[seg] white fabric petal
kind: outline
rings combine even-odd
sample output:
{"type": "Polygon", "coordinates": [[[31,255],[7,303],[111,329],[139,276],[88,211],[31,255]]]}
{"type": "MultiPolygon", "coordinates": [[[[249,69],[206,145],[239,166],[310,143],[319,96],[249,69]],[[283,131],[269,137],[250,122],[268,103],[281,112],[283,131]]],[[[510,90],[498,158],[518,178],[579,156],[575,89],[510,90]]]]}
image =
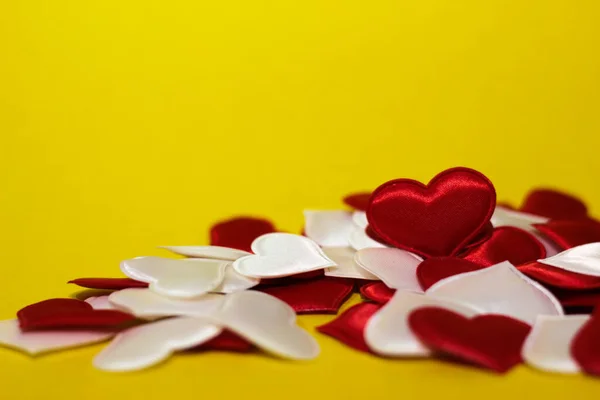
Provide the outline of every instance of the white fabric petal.
{"type": "Polygon", "coordinates": [[[217,311],[223,303],[225,296],[217,294],[210,293],[194,299],[179,299],[162,296],[148,289],[138,288],[131,288],[114,292],[109,296],[109,300],[114,308],[127,312],[134,315],[139,318],[148,319],[153,319],[170,316],[186,316],[201,317],[210,315],[217,311]]]}
{"type": "Polygon", "coordinates": [[[108,310],[115,309],[109,301],[109,297],[110,296],[107,295],[103,296],[94,296],[86,298],[84,301],[91,305],[95,310],[108,310]]]}
{"type": "Polygon", "coordinates": [[[512,210],[499,206],[501,207],[496,207],[491,219],[491,222],[494,227],[509,226],[513,226],[530,232],[535,231],[533,224],[543,224],[548,222],[549,218],[544,217],[519,211],[512,210]]]}
{"type": "Polygon", "coordinates": [[[363,228],[361,229],[366,229],[368,225],[368,220],[366,214],[366,212],[362,211],[354,211],[352,215],[352,219],[354,224],[358,227],[363,228]]]}
{"type": "Polygon", "coordinates": [[[130,371],[142,369],[156,364],[167,359],[172,353],[200,345],[222,333],[222,328],[200,318],[184,317],[179,317],[163,320],[131,328],[120,334],[102,351],[93,359],[94,366],[102,370],[113,371],[130,371]]]}
{"type": "Polygon", "coordinates": [[[388,246],[378,242],[371,238],[367,235],[364,228],[355,227],[351,233],[348,239],[351,247],[358,251],[367,248],[387,248],[388,246]]]}
{"type": "Polygon", "coordinates": [[[8,347],[33,355],[93,344],[107,340],[112,337],[115,333],[103,331],[70,330],[56,331],[43,331],[21,332],[17,319],[0,321],[0,345],[8,347]]]}
{"type": "Polygon", "coordinates": [[[217,293],[222,293],[226,294],[246,290],[258,285],[260,282],[259,278],[250,277],[242,275],[236,272],[231,263],[225,268],[225,275],[222,283],[216,288],[211,291],[217,293]]]}
{"type": "Polygon", "coordinates": [[[408,325],[408,317],[414,310],[424,307],[441,307],[461,314],[466,317],[470,317],[479,314],[481,310],[453,301],[426,296],[422,294],[405,291],[397,291],[389,302],[373,315],[366,325],[364,337],[367,344],[372,351],[381,355],[392,357],[424,357],[432,353],[414,335],[408,325]]]}
{"type": "Polygon", "coordinates": [[[538,315],[562,315],[563,311],[559,301],[546,289],[536,282],[530,279],[517,270],[510,262],[506,261],[490,267],[475,271],[456,275],[443,279],[432,286],[425,292],[429,296],[445,298],[465,303],[484,310],[488,313],[507,315],[533,325],[538,315]]]}
{"type": "Polygon", "coordinates": [[[328,258],[317,244],[309,238],[298,235],[283,233],[270,233],[261,236],[254,240],[251,247],[255,254],[238,259],[233,264],[235,271],[242,275],[257,278],[270,278],[287,276],[334,266],[335,262],[328,258]]]}
{"type": "Polygon", "coordinates": [[[374,280],[379,280],[379,278],[356,264],[354,258],[356,252],[351,247],[334,247],[330,248],[322,248],[323,252],[338,265],[334,267],[330,267],[325,270],[325,276],[348,278],[374,280]]]}
{"type": "Polygon", "coordinates": [[[522,355],[525,362],[534,367],[546,371],[564,373],[578,373],[580,369],[578,365],[571,355],[570,349],[572,340],[581,327],[591,318],[587,315],[551,316],[543,316],[538,316],[538,318],[523,346],[522,355]]]}
{"type": "Polygon", "coordinates": [[[600,242],[596,242],[574,247],[551,257],[539,260],[538,262],[580,274],[595,276],[600,276],[600,242]]]}
{"type": "Polygon", "coordinates": [[[322,246],[329,247],[343,247],[348,246],[348,237],[354,226],[352,219],[352,213],[344,210],[322,211],[304,210],[305,223],[304,232],[306,236],[322,246]]]}
{"type": "Polygon", "coordinates": [[[422,262],[421,258],[409,252],[394,248],[367,248],[357,252],[355,256],[355,261],[358,265],[371,273],[380,279],[389,287],[393,289],[407,290],[422,293],[423,291],[416,275],[417,266],[422,262]]]}
{"type": "Polygon", "coordinates": [[[224,326],[266,351],[284,358],[295,359],[312,359],[318,356],[320,351],[318,343],[311,335],[296,324],[296,314],[290,306],[276,298],[265,293],[254,291],[246,291],[227,295],[222,309],[213,316],[215,322],[224,326]]]}
{"type": "Polygon", "coordinates": [[[121,262],[121,271],[130,278],[149,283],[149,288],[159,294],[179,298],[194,298],[216,289],[224,280],[226,267],[231,262],[222,260],[196,259],[182,259],[178,260],[158,257],[141,257],[121,262]]]}
{"type": "Polygon", "coordinates": [[[250,255],[252,253],[236,249],[219,246],[160,246],[160,248],[165,249],[182,256],[194,258],[203,258],[225,260],[233,261],[244,256],[250,255]]]}

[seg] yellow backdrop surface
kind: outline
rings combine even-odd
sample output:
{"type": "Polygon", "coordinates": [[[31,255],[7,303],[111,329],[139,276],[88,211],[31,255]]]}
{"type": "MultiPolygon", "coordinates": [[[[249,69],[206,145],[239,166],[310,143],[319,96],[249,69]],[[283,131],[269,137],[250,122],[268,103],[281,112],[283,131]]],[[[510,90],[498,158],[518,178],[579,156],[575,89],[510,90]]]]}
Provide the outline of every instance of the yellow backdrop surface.
{"type": "MultiPolygon", "coordinates": [[[[585,197],[596,215],[600,212],[600,23],[600,4],[597,0],[463,1],[450,0],[298,1],[81,0],[29,1],[0,1],[0,234],[2,295],[0,318],[11,318],[21,306],[47,298],[71,295],[77,290],[64,282],[81,276],[118,276],[118,261],[132,256],[162,254],[155,245],[206,243],[208,227],[215,221],[237,213],[270,216],[283,230],[296,231],[302,226],[302,208],[339,208],[342,194],[372,188],[390,178],[409,177],[426,180],[447,166],[464,165],[479,169],[494,181],[501,200],[518,202],[531,186],[550,184],[585,197]]],[[[211,399],[234,398],[266,399],[571,398],[597,398],[600,382],[590,378],[547,375],[521,366],[503,378],[479,370],[433,361],[398,361],[379,359],[356,352],[319,334],[322,356],[313,362],[292,364],[261,355],[208,354],[176,357],[166,364],[140,373],[115,375],[94,370],[90,360],[102,345],[32,359],[16,352],[0,348],[0,399],[211,399]]],[[[308,330],[331,319],[331,315],[301,317],[308,330]]]]}

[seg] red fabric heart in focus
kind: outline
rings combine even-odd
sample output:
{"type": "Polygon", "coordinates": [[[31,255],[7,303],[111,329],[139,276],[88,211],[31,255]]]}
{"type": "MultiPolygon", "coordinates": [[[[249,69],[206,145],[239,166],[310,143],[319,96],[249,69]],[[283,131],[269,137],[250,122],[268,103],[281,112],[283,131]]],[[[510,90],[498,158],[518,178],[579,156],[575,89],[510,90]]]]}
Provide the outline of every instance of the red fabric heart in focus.
{"type": "Polygon", "coordinates": [[[565,193],[550,189],[537,189],[530,192],[527,196],[521,209],[521,211],[546,217],[553,219],[574,219],[585,218],[587,215],[587,207],[581,200],[565,193]]]}
{"type": "Polygon", "coordinates": [[[361,303],[351,307],[331,322],[315,328],[320,332],[332,337],[357,350],[370,353],[370,350],[364,339],[364,330],[367,322],[382,306],[371,303],[361,303]]]}
{"type": "Polygon", "coordinates": [[[489,221],[494,210],[496,195],[493,185],[483,174],[471,169],[459,167],[447,170],[434,177],[427,186],[417,181],[406,179],[394,180],[383,184],[374,191],[367,212],[369,225],[385,242],[397,247],[426,257],[455,255],[478,235],[489,221]]]}
{"type": "Polygon", "coordinates": [[[571,342],[571,354],[582,370],[589,374],[593,375],[600,376],[600,316],[597,311],[580,329],[571,342]]]}
{"type": "Polygon", "coordinates": [[[580,290],[600,289],[600,277],[582,274],[573,272],[556,267],[536,262],[532,262],[516,267],[523,273],[529,277],[543,284],[563,289],[580,290]]]}
{"type": "Polygon", "coordinates": [[[491,237],[480,245],[470,250],[461,256],[467,260],[483,266],[490,266],[507,260],[516,265],[544,258],[546,257],[546,250],[542,243],[531,234],[519,228],[509,226],[505,226],[494,229],[491,237]]]}
{"type": "Polygon", "coordinates": [[[189,351],[193,352],[209,350],[227,351],[245,353],[252,351],[254,349],[254,345],[231,331],[224,330],[220,335],[201,345],[189,350],[189,351]]]}
{"type": "Polygon", "coordinates": [[[442,308],[432,307],[426,307],[415,310],[409,315],[408,322],[412,331],[421,342],[432,349],[455,357],[460,360],[465,361],[502,373],[506,372],[515,366],[522,362],[521,351],[522,345],[532,328],[525,323],[506,316],[489,314],[479,316],[469,319],[461,315],[442,308]]]}
{"type": "Polygon", "coordinates": [[[439,281],[448,277],[463,273],[470,272],[482,269],[487,267],[482,266],[471,261],[456,257],[434,257],[425,260],[418,265],[416,272],[417,277],[422,288],[425,290],[432,286],[439,281]]]}
{"type": "Polygon", "coordinates": [[[396,290],[392,289],[387,286],[382,282],[371,282],[373,283],[368,283],[360,287],[360,292],[363,297],[367,299],[375,302],[379,304],[384,304],[388,302],[392,297],[395,294],[396,290]]]}
{"type": "Polygon", "coordinates": [[[210,229],[210,244],[216,246],[220,246],[238,249],[244,251],[251,252],[251,244],[256,238],[264,234],[276,232],[274,225],[269,220],[251,217],[237,217],[235,218],[223,221],[216,224],[210,229]]]}
{"type": "Polygon", "coordinates": [[[365,192],[357,193],[348,195],[343,198],[343,202],[347,205],[354,209],[361,211],[366,211],[368,206],[371,195],[371,193],[365,192]]]}
{"type": "Polygon", "coordinates": [[[25,307],[17,312],[17,315],[21,330],[28,331],[42,329],[75,328],[114,328],[122,324],[135,320],[135,316],[116,310],[94,310],[92,306],[86,302],[74,299],[62,298],[56,298],[39,302],[25,307]]]}
{"type": "Polygon", "coordinates": [[[142,282],[128,278],[79,278],[69,281],[68,283],[77,285],[81,287],[92,289],[119,290],[130,288],[147,288],[149,283],[142,282]]]}
{"type": "Polygon", "coordinates": [[[260,286],[254,289],[271,295],[283,301],[292,307],[298,314],[317,313],[336,313],[343,304],[353,292],[354,284],[350,279],[327,277],[310,280],[299,281],[287,285],[277,286],[260,286]]]}
{"type": "Polygon", "coordinates": [[[575,220],[558,220],[550,221],[545,224],[537,224],[533,226],[546,237],[564,250],[581,245],[596,242],[600,242],[600,222],[590,218],[575,220]]]}

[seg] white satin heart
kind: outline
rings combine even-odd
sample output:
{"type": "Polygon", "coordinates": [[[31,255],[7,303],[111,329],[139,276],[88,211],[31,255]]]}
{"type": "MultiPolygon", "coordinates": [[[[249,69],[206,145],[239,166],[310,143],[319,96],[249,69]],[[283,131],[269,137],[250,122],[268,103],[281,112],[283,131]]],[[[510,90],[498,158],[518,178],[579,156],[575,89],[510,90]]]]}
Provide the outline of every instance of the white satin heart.
{"type": "Polygon", "coordinates": [[[574,247],[548,258],[538,260],[538,262],[573,272],[586,275],[595,276],[600,276],[600,243],[591,243],[575,247],[574,247]]]}
{"type": "Polygon", "coordinates": [[[363,249],[370,248],[387,248],[388,246],[378,242],[368,236],[365,231],[365,228],[355,227],[351,233],[348,239],[351,247],[358,251],[363,249]]]}
{"type": "Polygon", "coordinates": [[[15,349],[29,354],[34,355],[93,344],[107,340],[116,334],[112,332],[94,330],[55,330],[49,331],[43,330],[39,331],[23,332],[20,330],[19,323],[17,319],[0,321],[0,345],[15,349]]]}
{"type": "Polygon", "coordinates": [[[195,259],[183,259],[179,260],[157,257],[141,257],[121,262],[121,271],[130,278],[149,283],[149,288],[159,294],[179,298],[191,298],[198,297],[216,289],[224,280],[226,268],[230,262],[221,260],[195,259]]]}
{"type": "Polygon", "coordinates": [[[484,310],[488,313],[507,315],[533,325],[538,315],[563,315],[563,310],[558,300],[544,287],[522,274],[510,262],[506,261],[490,267],[475,271],[456,275],[446,278],[436,283],[426,291],[426,295],[441,298],[445,298],[463,303],[484,310]]]}
{"type": "Polygon", "coordinates": [[[478,314],[483,311],[463,303],[453,301],[446,299],[440,299],[413,292],[399,290],[394,295],[391,300],[370,318],[366,325],[364,335],[365,341],[372,351],[381,355],[392,357],[426,357],[432,352],[416,338],[408,326],[408,318],[412,311],[424,307],[441,307],[461,314],[468,318],[478,314]]]}
{"type": "Polygon", "coordinates": [[[355,263],[380,279],[389,287],[393,289],[406,290],[422,293],[423,291],[416,275],[416,270],[418,266],[423,260],[419,256],[404,250],[393,248],[367,248],[358,251],[355,255],[355,263]]]}
{"type": "Polygon", "coordinates": [[[270,278],[288,276],[335,266],[335,262],[328,258],[317,244],[308,238],[298,235],[283,233],[271,233],[260,236],[250,246],[255,254],[238,259],[233,264],[234,269],[241,275],[258,278],[270,278]]]}
{"type": "Polygon", "coordinates": [[[108,295],[104,295],[106,296],[94,296],[86,298],[84,301],[91,305],[95,310],[110,310],[115,308],[110,304],[108,295]]]}
{"type": "Polygon", "coordinates": [[[354,226],[351,213],[347,211],[341,210],[324,211],[304,210],[305,221],[304,232],[306,236],[321,246],[328,247],[343,247],[348,246],[348,237],[354,226]]]}
{"type": "Polygon", "coordinates": [[[299,327],[296,323],[296,314],[290,306],[278,299],[265,293],[254,291],[247,291],[230,294],[226,296],[225,301],[221,309],[211,317],[215,323],[226,327],[266,351],[281,357],[292,359],[311,359],[317,357],[320,351],[318,343],[310,334],[299,327]]]}
{"type": "Polygon", "coordinates": [[[325,275],[327,276],[358,279],[379,280],[379,278],[358,265],[356,263],[354,259],[356,251],[349,247],[333,247],[329,248],[322,248],[323,252],[334,262],[336,263],[336,267],[330,267],[325,269],[325,275]]]}
{"type": "Polygon", "coordinates": [[[589,315],[548,316],[542,315],[538,318],[523,346],[522,355],[526,363],[536,368],[546,371],[564,373],[576,373],[580,371],[578,364],[573,358],[570,351],[573,338],[584,324],[590,319],[589,315]]]}
{"type": "Polygon", "coordinates": [[[179,299],[162,296],[148,289],[138,288],[131,288],[113,292],[109,297],[110,304],[115,308],[132,314],[139,318],[148,319],[153,319],[170,316],[186,316],[201,317],[210,315],[217,311],[223,303],[225,296],[217,294],[206,294],[200,297],[192,299],[179,299]]]}
{"type": "Polygon", "coordinates": [[[120,334],[102,351],[95,357],[93,362],[94,366],[102,370],[113,371],[130,371],[142,369],[156,364],[167,359],[175,352],[198,346],[217,336],[222,332],[222,328],[204,319],[189,317],[175,317],[131,328],[120,334]]]}
{"type": "Polygon", "coordinates": [[[244,256],[250,255],[252,253],[236,249],[219,246],[160,246],[160,248],[173,252],[173,253],[187,257],[196,258],[201,258],[225,260],[233,261],[244,256]]]}
{"type": "Polygon", "coordinates": [[[355,226],[364,229],[366,229],[368,225],[368,220],[366,214],[366,212],[362,211],[354,211],[352,215],[352,219],[355,226]]]}
{"type": "Polygon", "coordinates": [[[233,267],[232,263],[227,265],[225,271],[225,275],[223,280],[221,284],[210,292],[227,294],[236,292],[246,290],[258,285],[260,283],[260,279],[239,274],[233,267]]]}
{"type": "Polygon", "coordinates": [[[548,218],[519,211],[511,210],[500,206],[495,208],[495,210],[491,218],[491,222],[494,227],[509,226],[516,227],[531,232],[537,232],[533,224],[543,224],[549,222],[548,218]]]}

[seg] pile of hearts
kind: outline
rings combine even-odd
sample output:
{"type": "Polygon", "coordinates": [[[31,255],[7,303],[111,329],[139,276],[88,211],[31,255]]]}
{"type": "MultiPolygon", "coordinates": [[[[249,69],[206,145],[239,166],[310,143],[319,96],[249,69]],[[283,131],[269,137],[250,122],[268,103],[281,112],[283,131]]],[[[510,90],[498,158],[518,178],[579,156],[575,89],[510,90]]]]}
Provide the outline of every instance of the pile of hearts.
{"type": "Polygon", "coordinates": [[[600,301],[600,223],[591,217],[584,202],[567,194],[547,189],[532,190],[520,207],[497,203],[494,185],[476,170],[460,167],[441,172],[426,185],[406,178],[384,183],[371,193],[358,193],[345,197],[346,210],[306,210],[303,234],[283,233],[265,218],[241,217],[220,222],[210,229],[210,246],[163,246],[173,257],[139,257],[121,262],[119,276],[103,278],[77,278],[68,283],[95,290],[94,295],[49,299],[22,308],[15,319],[0,321],[0,344],[34,355],[111,340],[92,360],[95,367],[109,371],[134,371],[158,364],[177,352],[200,354],[211,351],[266,353],[290,360],[312,360],[321,353],[316,339],[297,323],[297,314],[315,313],[336,314],[355,291],[364,299],[316,329],[354,350],[389,359],[436,357],[443,362],[460,362],[503,374],[521,363],[548,372],[600,374],[600,313],[593,310],[600,301]]]}

